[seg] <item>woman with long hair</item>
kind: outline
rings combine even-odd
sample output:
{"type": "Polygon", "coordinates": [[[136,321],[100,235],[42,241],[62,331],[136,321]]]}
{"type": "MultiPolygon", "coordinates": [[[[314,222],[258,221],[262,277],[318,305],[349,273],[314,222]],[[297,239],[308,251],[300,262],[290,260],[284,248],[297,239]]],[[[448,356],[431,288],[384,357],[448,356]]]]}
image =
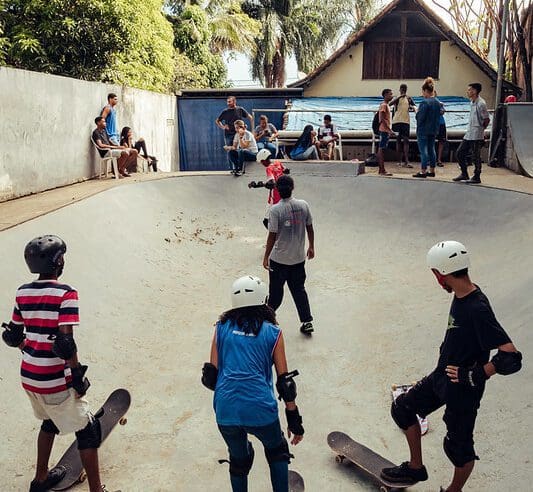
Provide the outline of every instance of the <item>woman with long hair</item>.
{"type": "Polygon", "coordinates": [[[153,156],[148,155],[145,139],[139,138],[136,142],[133,137],[133,132],[131,128],[126,126],[122,130],[120,136],[120,145],[125,146],[129,148],[133,148],[137,150],[139,157],[145,159],[148,163],[148,167],[153,166],[153,171],[156,172],[157,170],[157,158],[153,156]],[[143,155],[141,155],[141,150],[143,151],[143,155]]]}
{"type": "Polygon", "coordinates": [[[435,96],[435,86],[434,81],[431,77],[427,77],[422,86],[423,101],[419,105],[416,115],[417,127],[416,132],[418,145],[420,153],[421,165],[421,170],[412,176],[419,178],[435,177],[436,158],[435,145],[435,139],[439,132],[440,119],[441,115],[441,106],[440,102],[435,96]]]}
{"type": "Polygon", "coordinates": [[[317,150],[315,146],[316,140],[316,133],[312,125],[306,125],[303,130],[302,133],[296,142],[293,149],[290,153],[290,158],[294,160],[298,160],[319,159],[317,150]]]}
{"type": "Polygon", "coordinates": [[[288,436],[294,446],[303,439],[304,430],[301,417],[295,402],[296,386],[293,377],[297,375],[297,371],[288,372],[282,331],[277,325],[274,311],[267,305],[268,287],[258,277],[244,276],[234,281],[231,291],[232,309],[223,313],[217,322],[211,346],[210,362],[204,364],[202,372],[202,383],[214,392],[214,409],[219,430],[228,447],[230,480],[233,492],[247,492],[247,477],[253,463],[255,453],[247,434],[252,434],[260,440],[264,447],[265,455],[269,465],[273,492],[288,492],[288,466],[290,459],[289,447],[281,429],[272,379],[272,364],[276,367],[277,379],[276,386],[280,399],[284,399],[288,428],[288,436]]]}

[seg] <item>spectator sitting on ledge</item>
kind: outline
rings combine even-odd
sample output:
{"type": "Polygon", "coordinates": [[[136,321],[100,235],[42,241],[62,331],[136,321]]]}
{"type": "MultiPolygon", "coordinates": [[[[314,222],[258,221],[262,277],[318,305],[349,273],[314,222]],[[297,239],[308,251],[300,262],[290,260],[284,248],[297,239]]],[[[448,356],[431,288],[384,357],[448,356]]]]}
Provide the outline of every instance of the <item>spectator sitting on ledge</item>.
{"type": "Polygon", "coordinates": [[[137,150],[127,148],[123,146],[112,144],[106,131],[106,123],[103,117],[100,116],[95,119],[96,128],[92,134],[92,138],[98,148],[98,151],[101,157],[105,157],[108,152],[110,156],[117,157],[118,171],[121,176],[126,177],[130,176],[126,169],[133,168],[136,164],[138,154],[137,150]]]}
{"type": "Polygon", "coordinates": [[[120,145],[128,148],[137,150],[139,157],[145,159],[148,163],[148,167],[153,166],[153,171],[157,173],[157,158],[153,156],[148,155],[145,139],[141,137],[135,142],[132,129],[127,126],[122,129],[120,137],[120,145]],[[143,151],[143,155],[141,157],[141,150],[143,151]]]}

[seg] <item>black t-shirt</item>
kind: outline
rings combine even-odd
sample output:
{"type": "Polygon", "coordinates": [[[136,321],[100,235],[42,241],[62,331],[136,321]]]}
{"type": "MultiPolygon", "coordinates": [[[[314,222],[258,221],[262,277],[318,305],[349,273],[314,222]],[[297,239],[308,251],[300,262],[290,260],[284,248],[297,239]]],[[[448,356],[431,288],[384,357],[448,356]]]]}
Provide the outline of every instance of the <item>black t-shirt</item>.
{"type": "Polygon", "coordinates": [[[448,365],[463,367],[469,367],[477,363],[483,365],[488,362],[490,351],[504,344],[512,342],[497,320],[487,298],[477,286],[475,291],[462,298],[454,298],[451,305],[447,329],[444,340],[441,345],[438,366],[442,370],[448,365]]]}
{"type": "MultiPolygon", "coordinates": [[[[92,134],[92,138],[94,142],[98,145],[98,140],[101,140],[101,142],[107,145],[112,145],[109,139],[109,137],[105,129],[100,131],[101,130],[95,129],[92,134]]],[[[103,157],[107,154],[108,150],[109,149],[102,149],[98,148],[98,151],[101,157],[103,157]]]]}
{"type": "Polygon", "coordinates": [[[225,135],[235,135],[236,133],[234,126],[235,121],[239,120],[243,120],[249,117],[249,115],[245,109],[239,106],[234,107],[233,109],[228,108],[222,111],[218,118],[219,121],[229,126],[229,130],[224,130],[225,135]]]}

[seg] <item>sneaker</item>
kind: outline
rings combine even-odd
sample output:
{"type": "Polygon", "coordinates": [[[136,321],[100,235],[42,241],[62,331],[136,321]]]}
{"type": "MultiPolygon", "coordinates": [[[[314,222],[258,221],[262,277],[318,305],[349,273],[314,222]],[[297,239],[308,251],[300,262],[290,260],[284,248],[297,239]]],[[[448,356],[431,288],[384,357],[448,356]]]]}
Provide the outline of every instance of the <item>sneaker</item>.
{"type": "Polygon", "coordinates": [[[427,172],[426,175],[428,177],[435,177],[435,172],[427,172]]]}
{"type": "Polygon", "coordinates": [[[408,163],[403,162],[399,164],[401,166],[399,167],[407,168],[411,168],[412,170],[413,166],[412,165],[408,163]]]}
{"type": "Polygon", "coordinates": [[[394,175],[393,174],[388,172],[379,172],[379,175],[381,176],[385,176],[389,177],[394,175]]]}
{"type": "Polygon", "coordinates": [[[441,162],[437,162],[437,167],[444,167],[444,164],[441,162]]]}
{"type": "Polygon", "coordinates": [[[454,182],[465,181],[469,179],[469,176],[464,174],[461,174],[454,178],[453,179],[454,182]]]}
{"type": "Polygon", "coordinates": [[[29,492],[46,492],[63,479],[66,474],[67,470],[64,466],[56,466],[55,468],[51,469],[48,473],[47,479],[43,482],[39,482],[35,480],[31,481],[29,492]]]}
{"type": "Polygon", "coordinates": [[[480,178],[475,176],[474,175],[471,179],[464,181],[468,184],[480,184],[481,182],[480,178]]]}
{"type": "Polygon", "coordinates": [[[425,178],[427,177],[427,173],[423,173],[420,172],[413,174],[412,177],[417,178],[425,178]]]}
{"type": "Polygon", "coordinates": [[[405,461],[399,466],[388,468],[383,468],[381,472],[381,477],[391,482],[400,482],[411,483],[413,484],[421,481],[425,481],[429,478],[425,466],[419,469],[414,469],[409,467],[409,462],[405,461]]]}
{"type": "Polygon", "coordinates": [[[314,330],[312,322],[306,322],[302,324],[300,328],[300,332],[303,334],[310,335],[314,330]]]}

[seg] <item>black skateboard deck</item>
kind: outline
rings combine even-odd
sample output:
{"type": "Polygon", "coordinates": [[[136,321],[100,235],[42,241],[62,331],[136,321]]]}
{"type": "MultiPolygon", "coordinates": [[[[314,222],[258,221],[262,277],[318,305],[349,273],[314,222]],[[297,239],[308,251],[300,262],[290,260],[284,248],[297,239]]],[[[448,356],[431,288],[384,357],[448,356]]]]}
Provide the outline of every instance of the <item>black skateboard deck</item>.
{"type": "MultiPolygon", "coordinates": [[[[127,420],[124,416],[129,408],[131,401],[131,396],[127,390],[123,389],[118,389],[113,391],[102,406],[95,415],[100,421],[102,436],[102,442],[106,439],[118,422],[122,425],[126,424],[127,420]]],[[[50,490],[59,491],[68,489],[76,484],[84,481],[86,477],[77,446],[77,441],[75,440],[63,455],[56,466],[62,466],[66,468],[67,472],[64,478],[50,490]]]]}
{"type": "Polygon", "coordinates": [[[305,489],[304,481],[302,476],[297,472],[293,470],[289,470],[289,492],[303,492],[305,489]]]}
{"type": "Polygon", "coordinates": [[[327,442],[330,447],[336,454],[336,459],[337,463],[342,463],[346,458],[380,484],[379,492],[384,492],[401,490],[413,485],[410,483],[396,483],[390,482],[380,476],[382,468],[397,466],[369,448],[355,441],[345,433],[339,432],[331,432],[327,437],[327,442]]]}

